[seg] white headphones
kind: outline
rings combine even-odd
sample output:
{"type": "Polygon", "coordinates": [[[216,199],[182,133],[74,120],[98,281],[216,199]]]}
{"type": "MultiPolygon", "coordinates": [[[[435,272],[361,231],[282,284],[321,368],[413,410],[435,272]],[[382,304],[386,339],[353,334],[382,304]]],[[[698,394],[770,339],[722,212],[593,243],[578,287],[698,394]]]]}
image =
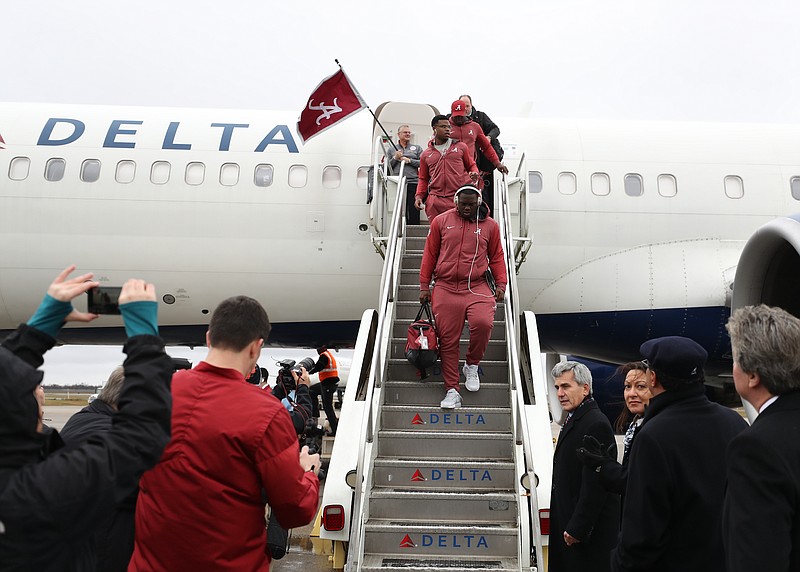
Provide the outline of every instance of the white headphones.
{"type": "Polygon", "coordinates": [[[478,200],[477,204],[478,208],[482,203],[482,194],[480,190],[476,187],[472,185],[464,185],[457,190],[454,195],[454,204],[458,205],[458,195],[463,191],[467,191],[467,190],[476,192],[478,196],[478,200]]]}

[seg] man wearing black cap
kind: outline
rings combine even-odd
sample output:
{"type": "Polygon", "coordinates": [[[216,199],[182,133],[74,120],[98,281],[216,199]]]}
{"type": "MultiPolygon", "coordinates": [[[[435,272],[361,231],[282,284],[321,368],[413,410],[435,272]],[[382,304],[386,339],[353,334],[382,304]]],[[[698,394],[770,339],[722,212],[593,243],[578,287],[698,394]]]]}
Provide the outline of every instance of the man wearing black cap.
{"type": "Polygon", "coordinates": [[[705,395],[703,369],[708,353],[690,338],[671,336],[646,341],[639,349],[648,367],[647,376],[653,397],[645,414],[644,421],[632,446],[619,542],[610,559],[613,571],[695,571],[724,570],[724,554],[721,531],[722,506],[726,476],[725,451],[731,440],[748,425],[736,412],[709,401],[705,395]]]}
{"type": "Polygon", "coordinates": [[[723,511],[723,536],[725,545],[727,570],[731,572],[759,569],[773,571],[800,570],[800,422],[800,319],[781,309],[761,305],[744,307],[734,312],[727,325],[733,352],[733,378],[737,392],[759,412],[751,427],[732,440],[727,452],[728,478],[723,511]]]}

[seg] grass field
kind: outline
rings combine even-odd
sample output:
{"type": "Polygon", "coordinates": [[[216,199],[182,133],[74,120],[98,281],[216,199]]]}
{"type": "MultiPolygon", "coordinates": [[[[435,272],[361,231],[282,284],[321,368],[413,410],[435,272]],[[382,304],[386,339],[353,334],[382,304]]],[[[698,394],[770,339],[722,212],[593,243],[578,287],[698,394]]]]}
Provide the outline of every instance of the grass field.
{"type": "Polygon", "coordinates": [[[47,406],[83,406],[88,404],[88,398],[92,393],[88,391],[83,392],[67,391],[69,392],[61,391],[49,391],[45,390],[45,395],[46,399],[45,404],[47,406]]]}

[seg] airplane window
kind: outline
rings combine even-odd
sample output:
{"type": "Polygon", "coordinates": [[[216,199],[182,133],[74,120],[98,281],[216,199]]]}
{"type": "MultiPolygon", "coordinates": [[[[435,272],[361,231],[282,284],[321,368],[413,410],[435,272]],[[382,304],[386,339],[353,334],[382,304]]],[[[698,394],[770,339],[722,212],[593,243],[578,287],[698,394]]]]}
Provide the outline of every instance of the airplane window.
{"type": "Polygon", "coordinates": [[[99,179],[101,164],[99,160],[93,159],[87,159],[82,163],[80,175],[81,182],[95,182],[99,179]]]}
{"type": "Polygon", "coordinates": [[[185,175],[185,182],[190,185],[199,185],[203,183],[205,174],[205,164],[198,162],[192,162],[187,164],[185,175]]]}
{"type": "Polygon", "coordinates": [[[157,161],[152,164],[150,178],[152,183],[157,184],[164,184],[169,181],[171,170],[171,166],[169,162],[165,161],[157,161]]]}
{"type": "Polygon", "coordinates": [[[65,160],[61,158],[55,158],[47,161],[45,171],[45,179],[48,181],[60,181],[64,177],[65,167],[65,160]]]}
{"type": "Polygon", "coordinates": [[[674,197],[677,193],[677,184],[675,176],[668,174],[660,174],[657,180],[659,194],[664,197],[674,197]]]}
{"type": "Polygon", "coordinates": [[[308,175],[306,166],[302,165],[294,165],[289,168],[288,181],[290,186],[294,188],[301,188],[306,186],[308,175]]]}
{"type": "Polygon", "coordinates": [[[610,178],[608,174],[599,172],[597,173],[593,173],[591,177],[591,185],[592,193],[598,196],[605,196],[610,194],[610,178]]]}
{"type": "Polygon", "coordinates": [[[30,167],[30,159],[27,157],[16,157],[11,160],[9,167],[9,177],[11,180],[20,181],[26,179],[29,173],[30,167]]]}
{"type": "Polygon", "coordinates": [[[322,180],[323,188],[330,189],[338,188],[341,183],[341,169],[336,166],[326,166],[323,170],[322,180]]]}
{"type": "Polygon", "coordinates": [[[535,171],[529,171],[528,176],[528,193],[542,193],[543,183],[542,173],[535,171]]]}
{"type": "Polygon", "coordinates": [[[800,200],[800,177],[796,176],[790,179],[790,184],[792,197],[796,200],[800,200]]]}
{"type": "Polygon", "coordinates": [[[115,180],[119,183],[126,184],[130,183],[134,180],[136,168],[136,162],[129,160],[118,161],[116,168],[115,180]]]}
{"type": "Polygon", "coordinates": [[[274,171],[272,165],[267,164],[257,165],[255,169],[254,180],[254,185],[261,187],[267,187],[272,185],[274,171]]]}
{"type": "Polygon", "coordinates": [[[567,195],[575,194],[577,190],[577,184],[576,175],[571,172],[561,172],[558,176],[558,188],[560,193],[567,195]]]}
{"type": "Polygon", "coordinates": [[[366,190],[368,186],[367,178],[368,180],[369,167],[363,166],[358,168],[357,173],[357,187],[361,190],[366,190]]]}
{"type": "Polygon", "coordinates": [[[239,179],[240,169],[239,165],[234,163],[226,163],[221,166],[220,173],[220,184],[227,186],[233,186],[237,184],[239,179]]]}
{"type": "Polygon", "coordinates": [[[624,183],[624,187],[626,195],[634,197],[643,195],[643,180],[641,175],[633,173],[625,174],[624,183]]]}
{"type": "Polygon", "coordinates": [[[742,179],[738,176],[725,176],[724,183],[725,193],[728,198],[735,199],[742,198],[744,193],[742,179]]]}

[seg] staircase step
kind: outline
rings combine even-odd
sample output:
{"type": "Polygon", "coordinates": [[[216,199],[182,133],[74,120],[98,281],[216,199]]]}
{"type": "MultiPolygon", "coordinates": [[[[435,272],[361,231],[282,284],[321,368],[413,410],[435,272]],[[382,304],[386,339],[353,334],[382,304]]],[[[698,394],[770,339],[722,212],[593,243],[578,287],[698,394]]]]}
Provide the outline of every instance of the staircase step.
{"type": "Polygon", "coordinates": [[[365,554],[400,553],[412,558],[420,555],[455,556],[466,559],[475,556],[481,557],[494,556],[513,558],[517,557],[517,546],[518,530],[515,525],[485,525],[457,526],[438,523],[413,525],[399,522],[369,521],[365,524],[365,554]]]}
{"type": "MultiPolygon", "coordinates": [[[[487,382],[491,383],[508,382],[508,363],[504,360],[483,360],[479,365],[479,371],[481,383],[487,382]]],[[[415,380],[419,378],[419,371],[415,366],[411,365],[404,356],[403,358],[390,358],[388,366],[388,380],[415,380]]],[[[430,376],[425,380],[429,382],[443,380],[441,373],[441,365],[439,361],[427,372],[430,376]]]]}
{"type": "MultiPolygon", "coordinates": [[[[507,345],[505,340],[490,340],[484,355],[484,360],[495,361],[507,361],[507,345]]],[[[390,346],[390,357],[399,359],[401,358],[405,359],[405,348],[407,341],[407,336],[400,338],[392,338],[390,346]]],[[[469,338],[462,338],[459,343],[459,358],[462,362],[465,360],[469,342],[469,338]]]]}
{"type": "Polygon", "coordinates": [[[402,490],[383,488],[373,490],[370,495],[370,518],[397,521],[408,521],[416,523],[431,523],[438,522],[464,525],[498,523],[517,525],[517,496],[511,492],[493,491],[454,491],[450,492],[438,491],[402,490]]]}
{"type": "Polygon", "coordinates": [[[408,489],[441,490],[453,491],[458,489],[481,490],[512,490],[516,485],[514,464],[509,461],[460,459],[456,460],[445,459],[439,460],[409,460],[378,458],[374,462],[373,487],[402,487],[408,489]]]}
{"type": "Polygon", "coordinates": [[[423,224],[419,225],[407,225],[405,234],[407,242],[410,239],[421,238],[424,240],[427,236],[430,228],[430,224],[423,224]]]}
{"type": "MultiPolygon", "coordinates": [[[[419,311],[420,307],[418,294],[416,300],[407,301],[399,300],[395,302],[395,319],[414,319],[419,311]]],[[[495,313],[495,321],[503,321],[505,317],[505,309],[503,303],[498,303],[495,313]]]]}
{"type": "Polygon", "coordinates": [[[507,407],[464,407],[453,410],[444,410],[437,406],[401,405],[384,405],[381,414],[381,429],[419,431],[444,430],[475,431],[511,431],[512,427],[511,409],[507,407]]]}
{"type": "MultiPolygon", "coordinates": [[[[386,405],[415,405],[437,407],[446,394],[441,378],[430,377],[425,381],[398,381],[390,380],[385,382],[383,389],[386,405]]],[[[480,391],[476,392],[468,392],[462,385],[460,393],[462,398],[462,409],[466,407],[508,407],[510,403],[510,389],[507,381],[496,383],[489,382],[482,379],[480,391]]],[[[441,410],[451,412],[456,410],[441,410]]]]}
{"type": "MultiPolygon", "coordinates": [[[[394,317],[392,328],[392,336],[405,338],[407,335],[409,325],[414,321],[413,319],[416,315],[415,311],[414,316],[407,318],[402,318],[394,317]]],[[[490,337],[491,340],[505,340],[505,319],[502,320],[495,320],[490,337]]],[[[466,322],[461,334],[462,339],[469,339],[469,330],[466,322]]]]}
{"type": "Polygon", "coordinates": [[[516,558],[487,557],[471,556],[467,559],[459,557],[446,558],[438,557],[428,557],[422,556],[417,558],[411,557],[407,554],[398,554],[370,555],[365,557],[361,569],[365,572],[409,572],[409,570],[428,572],[449,572],[465,570],[479,572],[504,572],[519,571],[519,566],[516,558]]]}
{"type": "Polygon", "coordinates": [[[387,458],[418,459],[452,459],[475,458],[505,460],[511,460],[513,455],[513,438],[510,432],[496,432],[436,431],[413,431],[379,430],[377,442],[377,456],[387,458]]]}

